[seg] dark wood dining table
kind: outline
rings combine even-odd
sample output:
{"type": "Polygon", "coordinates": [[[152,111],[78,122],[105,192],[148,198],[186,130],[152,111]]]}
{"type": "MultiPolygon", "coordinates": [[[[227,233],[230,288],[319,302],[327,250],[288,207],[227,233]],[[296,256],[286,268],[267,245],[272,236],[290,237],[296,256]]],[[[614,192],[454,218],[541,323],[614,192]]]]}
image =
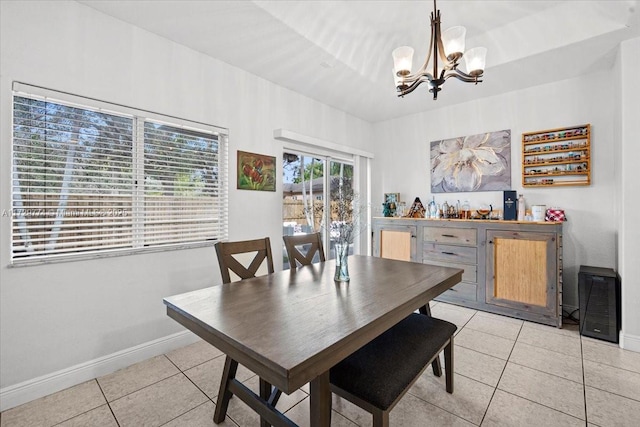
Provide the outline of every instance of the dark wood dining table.
{"type": "MultiPolygon", "coordinates": [[[[261,379],[288,394],[310,382],[310,423],[311,427],[330,426],[331,411],[330,368],[461,280],[462,270],[458,269],[375,257],[354,255],[349,257],[350,282],[334,282],[335,260],[328,261],[226,284],[218,284],[210,287],[164,298],[168,316],[258,375],[261,379]]],[[[233,393],[261,415],[261,425],[295,425],[260,396],[237,387],[233,393]]]]}

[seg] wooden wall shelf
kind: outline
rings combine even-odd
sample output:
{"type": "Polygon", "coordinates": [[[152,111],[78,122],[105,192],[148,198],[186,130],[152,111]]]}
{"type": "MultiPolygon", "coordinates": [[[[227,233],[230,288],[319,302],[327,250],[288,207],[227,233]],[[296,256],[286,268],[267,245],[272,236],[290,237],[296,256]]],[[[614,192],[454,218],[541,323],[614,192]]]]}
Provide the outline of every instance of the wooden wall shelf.
{"type": "Polygon", "coordinates": [[[522,134],[522,177],[523,187],[564,186],[575,185],[591,185],[590,124],[525,133],[522,134]]]}

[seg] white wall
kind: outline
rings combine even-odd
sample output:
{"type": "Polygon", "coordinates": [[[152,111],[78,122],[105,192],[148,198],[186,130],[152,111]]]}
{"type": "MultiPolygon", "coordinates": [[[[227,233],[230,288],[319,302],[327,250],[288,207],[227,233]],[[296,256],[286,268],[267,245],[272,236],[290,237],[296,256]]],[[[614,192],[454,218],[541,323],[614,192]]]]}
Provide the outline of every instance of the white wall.
{"type": "Polygon", "coordinates": [[[637,216],[640,211],[640,180],[638,176],[638,160],[640,156],[640,147],[638,143],[640,132],[640,85],[637,76],[640,65],[640,38],[622,42],[615,70],[620,72],[614,76],[621,80],[619,117],[620,133],[618,172],[622,184],[619,193],[621,209],[619,219],[620,228],[619,249],[619,270],[622,286],[622,346],[640,352],[640,280],[640,223],[637,216]]]}
{"type": "MultiPolygon", "coordinates": [[[[279,253],[282,230],[281,197],[279,193],[235,190],[235,154],[237,149],[280,156],[283,144],[273,138],[273,129],[282,128],[321,139],[364,149],[373,136],[369,123],[304,97],[233,67],[90,9],[75,2],[1,2],[0,6],[0,139],[0,208],[10,210],[11,126],[11,84],[14,80],[220,126],[230,129],[230,239],[240,239],[270,236],[275,253],[279,253]]],[[[166,315],[162,298],[220,281],[213,247],[29,267],[9,268],[10,218],[2,216],[0,226],[0,390],[94,360],[184,330],[166,315]]]]}
{"type": "MultiPolygon", "coordinates": [[[[614,97],[611,71],[594,74],[422,113],[375,124],[376,157],[374,161],[373,202],[378,206],[384,192],[401,192],[401,199],[410,203],[417,195],[425,205],[430,200],[429,141],[507,129],[511,129],[511,177],[512,189],[523,193],[527,204],[542,204],[564,208],[569,220],[563,226],[564,238],[564,303],[568,306],[578,307],[577,278],[579,265],[587,265],[616,268],[616,260],[615,183],[613,140],[613,115],[614,97]],[[521,170],[521,133],[526,132],[585,124],[592,124],[592,185],[583,187],[529,188],[523,190],[521,170]]],[[[470,200],[472,209],[486,203],[502,210],[502,192],[436,193],[435,200],[440,203],[470,200]]],[[[439,97],[447,97],[447,85],[463,84],[450,79],[439,97]]],[[[409,96],[425,96],[418,91],[409,96]]],[[[475,90],[470,84],[467,90],[475,90]]]]}

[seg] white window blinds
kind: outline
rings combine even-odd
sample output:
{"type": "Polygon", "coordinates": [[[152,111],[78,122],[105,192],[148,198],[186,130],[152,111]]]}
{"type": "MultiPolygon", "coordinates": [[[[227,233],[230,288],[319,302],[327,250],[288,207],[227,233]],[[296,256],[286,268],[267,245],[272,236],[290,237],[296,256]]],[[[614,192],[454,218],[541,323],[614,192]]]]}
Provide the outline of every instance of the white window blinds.
{"type": "Polygon", "coordinates": [[[48,99],[16,94],[13,99],[12,262],[18,263],[162,248],[190,246],[227,238],[227,148],[226,135],[216,131],[167,122],[147,119],[142,111],[123,114],[48,99]]]}
{"type": "Polygon", "coordinates": [[[144,227],[143,240],[145,245],[177,243],[214,239],[226,233],[226,196],[223,203],[220,203],[224,189],[221,184],[220,175],[220,144],[216,136],[147,121],[144,125],[144,227]]]}

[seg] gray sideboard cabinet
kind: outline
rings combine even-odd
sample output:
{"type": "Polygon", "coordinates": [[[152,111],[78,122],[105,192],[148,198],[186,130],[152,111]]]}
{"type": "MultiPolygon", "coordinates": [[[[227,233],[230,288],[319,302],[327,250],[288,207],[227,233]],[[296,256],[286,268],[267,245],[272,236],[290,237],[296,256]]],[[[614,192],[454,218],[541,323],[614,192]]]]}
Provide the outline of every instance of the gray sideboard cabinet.
{"type": "Polygon", "coordinates": [[[373,255],[383,257],[460,268],[464,270],[461,282],[440,296],[437,300],[480,310],[559,327],[562,327],[562,223],[483,220],[442,220],[399,218],[374,218],[372,223],[373,235],[373,255]]]}

